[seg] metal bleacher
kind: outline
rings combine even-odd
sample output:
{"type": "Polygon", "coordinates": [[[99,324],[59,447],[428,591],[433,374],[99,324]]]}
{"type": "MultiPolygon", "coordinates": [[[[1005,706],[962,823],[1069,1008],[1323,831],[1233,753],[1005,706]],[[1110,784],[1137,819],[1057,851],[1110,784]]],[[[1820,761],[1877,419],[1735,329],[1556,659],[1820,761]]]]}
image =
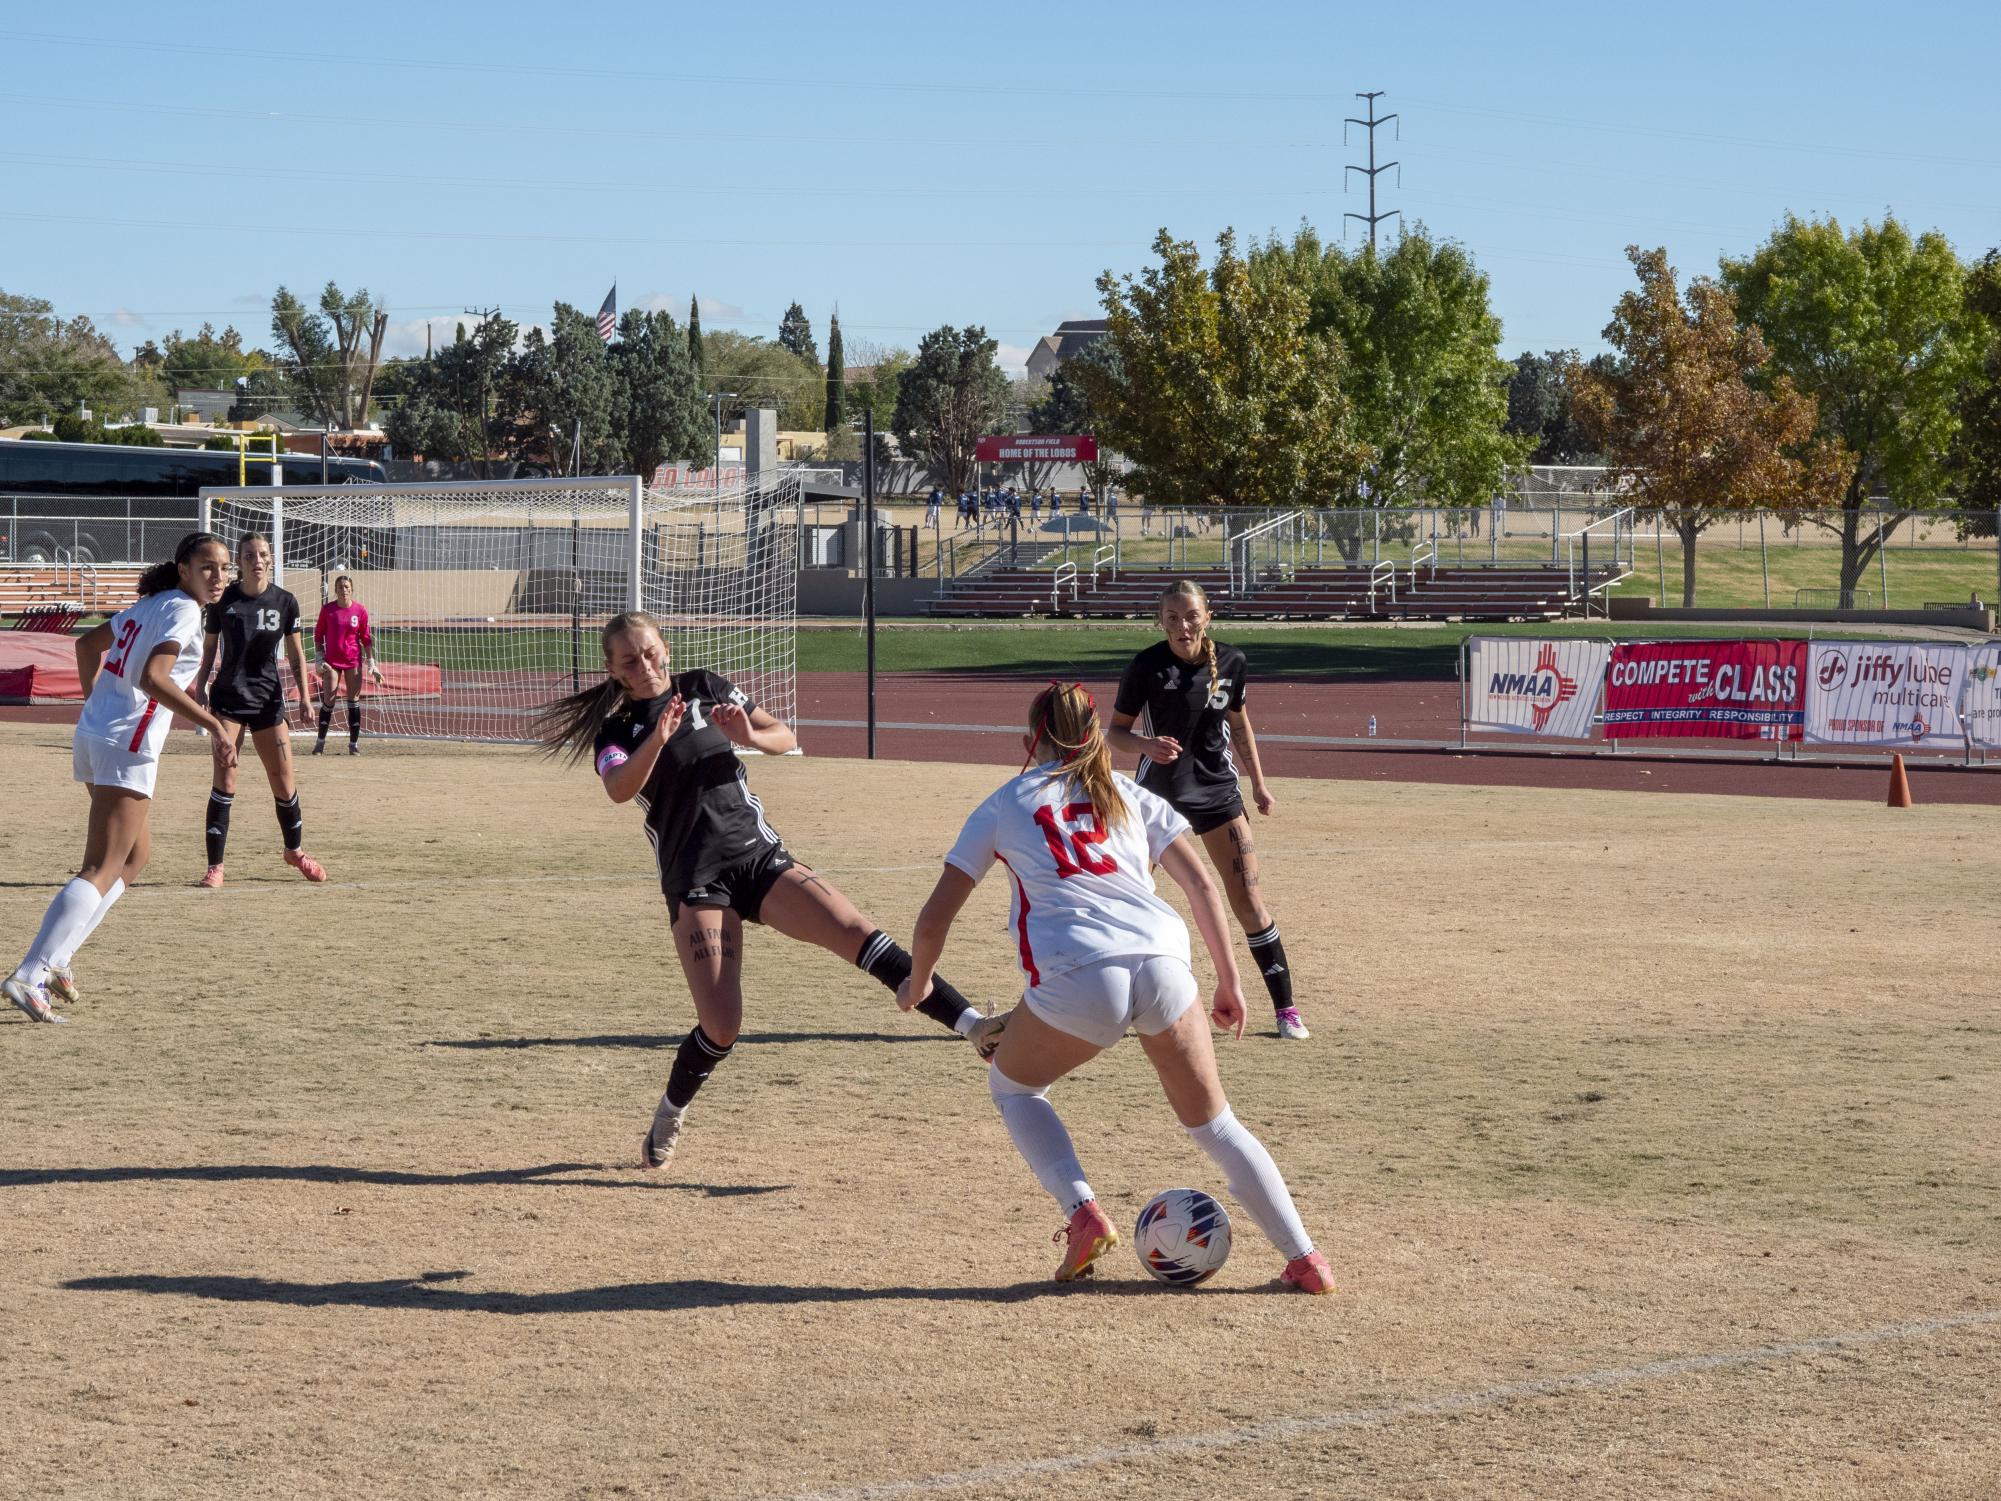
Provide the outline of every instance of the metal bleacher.
{"type": "Polygon", "coordinates": [[[23,629],[52,629],[54,621],[67,615],[65,630],[87,615],[112,615],[135,600],[140,566],[18,564],[0,566],[0,617],[29,623],[16,626],[23,629]]]}

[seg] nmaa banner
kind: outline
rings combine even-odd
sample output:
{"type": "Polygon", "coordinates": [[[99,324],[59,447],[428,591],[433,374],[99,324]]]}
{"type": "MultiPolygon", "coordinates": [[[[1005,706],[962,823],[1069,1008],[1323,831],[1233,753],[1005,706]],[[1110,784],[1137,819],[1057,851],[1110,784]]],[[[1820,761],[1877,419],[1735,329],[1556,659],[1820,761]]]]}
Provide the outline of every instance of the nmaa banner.
{"type": "Polygon", "coordinates": [[[1578,639],[1554,640],[1474,637],[1469,644],[1467,721],[1469,730],[1589,740],[1611,649],[1608,642],[1578,639]]]}
{"type": "Polygon", "coordinates": [[[1809,667],[1806,740],[1822,744],[1957,747],[1964,743],[1960,709],[1963,690],[1967,685],[1968,649],[1960,644],[1837,641],[1812,643],[1809,667]]]}

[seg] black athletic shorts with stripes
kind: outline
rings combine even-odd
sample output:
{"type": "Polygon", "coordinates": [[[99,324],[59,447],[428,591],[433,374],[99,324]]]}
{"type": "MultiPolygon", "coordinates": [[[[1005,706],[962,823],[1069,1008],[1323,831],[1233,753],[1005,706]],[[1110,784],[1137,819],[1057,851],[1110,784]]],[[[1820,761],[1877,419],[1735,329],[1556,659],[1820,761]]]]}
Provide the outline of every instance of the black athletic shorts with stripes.
{"type": "Polygon", "coordinates": [[[1199,803],[1172,801],[1171,805],[1189,822],[1191,832],[1198,837],[1226,826],[1246,814],[1241,795],[1232,788],[1225,797],[1199,803]]]}
{"type": "Polygon", "coordinates": [[[746,921],[757,922],[762,903],[769,891],[795,862],[781,844],[770,844],[743,861],[729,867],[711,879],[678,895],[668,894],[670,920],[678,922],[683,906],[691,905],[732,909],[746,921]]]}

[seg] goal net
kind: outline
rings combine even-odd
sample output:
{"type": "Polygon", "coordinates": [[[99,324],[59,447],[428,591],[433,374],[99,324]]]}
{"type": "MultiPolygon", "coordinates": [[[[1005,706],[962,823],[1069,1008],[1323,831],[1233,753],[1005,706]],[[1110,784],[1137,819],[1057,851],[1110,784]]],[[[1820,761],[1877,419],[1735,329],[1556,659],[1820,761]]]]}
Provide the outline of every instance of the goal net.
{"type": "Polygon", "coordinates": [[[532,737],[531,718],[542,705],[602,676],[601,626],[621,610],[643,609],[662,619],[676,670],[703,666],[731,680],[781,720],[795,718],[796,598],[801,489],[797,476],[783,473],[725,479],[721,486],[649,489],[636,477],[202,490],[203,526],[234,542],[246,532],[270,537],[279,578],[298,598],[308,631],[343,573],[353,578],[355,600],[367,609],[383,683],[363,682],[371,734],[524,742],[532,737]]]}

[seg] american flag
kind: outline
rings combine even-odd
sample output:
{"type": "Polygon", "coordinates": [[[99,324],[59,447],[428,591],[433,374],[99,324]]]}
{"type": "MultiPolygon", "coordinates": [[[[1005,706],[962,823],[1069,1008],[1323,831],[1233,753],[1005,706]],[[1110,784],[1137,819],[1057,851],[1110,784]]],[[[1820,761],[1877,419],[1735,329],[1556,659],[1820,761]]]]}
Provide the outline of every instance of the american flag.
{"type": "Polygon", "coordinates": [[[613,288],[609,291],[597,314],[597,328],[602,340],[608,345],[612,342],[616,325],[616,310],[615,306],[616,288],[615,283],[613,288]]]}

